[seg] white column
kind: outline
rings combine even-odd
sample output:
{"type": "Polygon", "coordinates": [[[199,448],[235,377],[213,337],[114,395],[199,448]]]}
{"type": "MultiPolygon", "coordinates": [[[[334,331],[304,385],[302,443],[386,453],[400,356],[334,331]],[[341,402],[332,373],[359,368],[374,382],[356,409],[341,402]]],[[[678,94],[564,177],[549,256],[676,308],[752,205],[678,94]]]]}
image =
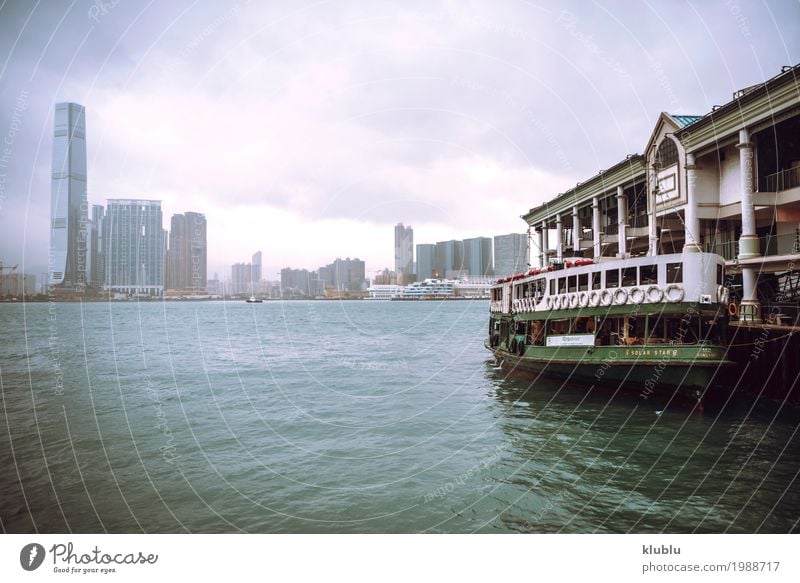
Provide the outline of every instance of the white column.
{"type": "MultiPolygon", "coordinates": [[[[739,142],[736,146],[740,155],[741,209],[742,232],[739,241],[739,251],[738,260],[744,260],[760,256],[759,240],[756,234],[756,225],[753,201],[754,179],[754,164],[753,145],[750,141],[749,131],[743,128],[739,133],[739,142]]],[[[742,270],[743,288],[743,295],[740,307],[740,319],[746,321],[761,322],[761,309],[756,292],[757,268],[745,266],[742,270]]]]}
{"type": "Polygon", "coordinates": [[[563,260],[563,226],[561,214],[558,213],[556,223],[556,239],[556,256],[559,261],[563,260]]]}
{"type": "Polygon", "coordinates": [[[546,221],[542,221],[541,225],[542,249],[542,266],[545,267],[548,265],[548,259],[549,237],[549,230],[546,221]]]}
{"type": "Polygon", "coordinates": [[[618,229],[618,255],[624,258],[627,254],[627,199],[622,186],[618,186],[617,189],[618,229]]]}
{"type": "Polygon", "coordinates": [[[577,256],[580,249],[581,230],[579,217],[578,210],[578,206],[573,206],[573,247],[574,255],[577,256]]]}
{"type": "Polygon", "coordinates": [[[601,253],[600,224],[599,197],[598,196],[594,196],[592,200],[592,220],[593,242],[593,247],[594,257],[596,258],[600,257],[601,253]]]}
{"type": "Polygon", "coordinates": [[[658,187],[658,177],[657,172],[653,168],[653,182],[652,187],[648,189],[647,203],[648,205],[648,256],[654,256],[658,254],[657,226],[656,219],[656,191],[658,187]]]}
{"type": "Polygon", "coordinates": [[[538,246],[540,251],[538,259],[539,261],[539,268],[545,268],[547,264],[546,258],[545,235],[545,229],[543,228],[538,231],[537,235],[538,241],[538,246]]]}
{"type": "Polygon", "coordinates": [[[696,189],[696,160],[695,155],[690,153],[686,155],[686,164],[685,164],[687,183],[687,203],[685,207],[685,235],[684,252],[699,252],[702,250],[700,244],[700,221],[698,215],[698,207],[696,189]]]}

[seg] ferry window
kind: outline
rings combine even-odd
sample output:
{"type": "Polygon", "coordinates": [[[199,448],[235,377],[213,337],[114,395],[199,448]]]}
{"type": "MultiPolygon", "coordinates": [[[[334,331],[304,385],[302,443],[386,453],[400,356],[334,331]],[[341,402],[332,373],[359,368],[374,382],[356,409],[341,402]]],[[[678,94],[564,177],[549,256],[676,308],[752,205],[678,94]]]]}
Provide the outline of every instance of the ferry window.
{"type": "Polygon", "coordinates": [[[625,325],[627,328],[627,333],[625,343],[628,345],[642,344],[644,340],[645,324],[645,318],[643,317],[630,316],[625,318],[625,325]]]}
{"type": "Polygon", "coordinates": [[[589,274],[581,274],[579,275],[578,276],[578,290],[581,291],[586,291],[589,289],[588,286],[588,278],[589,274]]]}
{"type": "Polygon", "coordinates": [[[541,321],[533,321],[530,336],[530,344],[539,346],[544,345],[544,328],[541,321]]]}
{"type": "Polygon", "coordinates": [[[567,334],[569,327],[569,321],[565,319],[560,320],[549,320],[547,323],[547,335],[562,335],[567,334]]]}
{"type": "Polygon", "coordinates": [[[568,291],[571,292],[576,292],[577,290],[577,275],[573,275],[568,277],[568,291]]]}
{"type": "Polygon", "coordinates": [[[590,281],[590,285],[591,289],[600,289],[600,272],[594,272],[589,274],[590,281]]]}
{"type": "Polygon", "coordinates": [[[566,278],[564,277],[560,277],[562,278],[558,278],[558,293],[562,294],[567,292],[566,291],[566,278]]]}
{"type": "Polygon", "coordinates": [[[644,265],[640,267],[640,285],[649,285],[658,283],[657,278],[657,265],[644,265]]]}
{"type": "Polygon", "coordinates": [[[622,268],[622,287],[628,287],[636,285],[636,267],[631,267],[627,268],[622,268]]]}
{"type": "Polygon", "coordinates": [[[666,266],[667,283],[683,283],[682,274],[682,263],[667,263],[666,266]]]}
{"type": "Polygon", "coordinates": [[[619,270],[609,270],[605,272],[606,286],[608,288],[614,288],[619,287],[619,270]]]}
{"type": "Polygon", "coordinates": [[[665,330],[665,323],[664,319],[658,315],[651,315],[647,318],[649,319],[648,344],[658,344],[666,342],[664,334],[665,330]]]}
{"type": "Polygon", "coordinates": [[[550,282],[550,295],[555,295],[556,293],[556,281],[555,279],[551,279],[550,282]]]}
{"type": "Polygon", "coordinates": [[[722,285],[724,281],[724,271],[723,266],[718,264],[717,267],[717,283],[718,285],[722,285]]]}
{"type": "Polygon", "coordinates": [[[595,327],[594,317],[578,317],[573,320],[572,326],[571,333],[576,334],[581,334],[594,333],[595,327]]]}

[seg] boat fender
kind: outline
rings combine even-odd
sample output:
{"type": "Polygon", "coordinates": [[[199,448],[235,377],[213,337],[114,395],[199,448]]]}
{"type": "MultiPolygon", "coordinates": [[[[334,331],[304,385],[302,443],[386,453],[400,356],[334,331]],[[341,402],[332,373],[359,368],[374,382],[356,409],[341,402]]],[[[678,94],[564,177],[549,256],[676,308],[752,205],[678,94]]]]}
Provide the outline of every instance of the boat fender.
{"type": "Polygon", "coordinates": [[[685,293],[683,288],[677,284],[671,284],[667,286],[665,293],[667,300],[671,303],[677,303],[681,302],[684,298],[685,293]]]}
{"type": "Polygon", "coordinates": [[[589,304],[589,294],[584,291],[579,293],[578,298],[580,307],[584,308],[588,306],[589,304]]]}
{"type": "Polygon", "coordinates": [[[648,300],[652,303],[658,303],[662,301],[664,296],[663,290],[657,285],[650,285],[647,290],[647,296],[648,300]]]}
{"type": "Polygon", "coordinates": [[[622,305],[626,303],[628,299],[628,294],[626,290],[622,288],[617,288],[613,294],[613,300],[616,305],[622,305]]]}
{"type": "Polygon", "coordinates": [[[644,291],[637,287],[631,289],[629,295],[630,301],[635,304],[640,304],[644,301],[645,295],[644,291]]]}

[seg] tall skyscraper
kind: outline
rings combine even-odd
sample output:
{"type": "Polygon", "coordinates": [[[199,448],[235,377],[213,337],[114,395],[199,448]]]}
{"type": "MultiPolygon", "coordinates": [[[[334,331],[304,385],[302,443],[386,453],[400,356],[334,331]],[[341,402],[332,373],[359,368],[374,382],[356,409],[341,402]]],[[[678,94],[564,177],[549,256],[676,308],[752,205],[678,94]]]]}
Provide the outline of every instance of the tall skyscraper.
{"type": "Polygon", "coordinates": [[[262,251],[257,251],[252,257],[252,279],[253,283],[257,283],[261,281],[262,277],[262,251]]]}
{"type": "Polygon", "coordinates": [[[436,245],[432,244],[419,244],[416,246],[417,264],[417,281],[423,281],[430,278],[439,277],[434,275],[434,267],[436,263],[436,245]]]}
{"type": "Polygon", "coordinates": [[[164,232],[162,226],[163,221],[160,201],[124,199],[109,199],[104,224],[105,266],[105,290],[131,295],[146,295],[159,296],[163,294],[164,284],[164,232]]]}
{"type": "Polygon", "coordinates": [[[249,263],[237,263],[232,265],[231,270],[231,289],[230,293],[233,295],[253,295],[252,274],[252,265],[249,263]]]}
{"type": "Polygon", "coordinates": [[[57,103],[55,109],[55,116],[51,184],[51,209],[49,270],[48,283],[55,292],[83,292],[87,283],[87,229],[88,215],[85,114],[84,107],[74,103],[57,103]]]}
{"type": "Polygon", "coordinates": [[[434,272],[439,274],[438,277],[443,278],[447,277],[447,273],[459,272],[466,269],[464,265],[464,241],[452,240],[448,241],[436,242],[434,272]]]}
{"type": "Polygon", "coordinates": [[[494,237],[494,245],[495,275],[502,277],[522,272],[527,271],[529,262],[529,244],[527,234],[512,234],[497,236],[494,237]]]}
{"type": "Polygon", "coordinates": [[[492,239],[487,237],[477,237],[463,240],[464,258],[463,262],[464,268],[468,270],[470,276],[487,276],[493,271],[492,246],[492,239]]]}
{"type": "Polygon", "coordinates": [[[187,213],[173,215],[171,219],[169,237],[169,248],[167,254],[167,289],[201,292],[205,291],[207,275],[207,253],[206,220],[204,215],[196,212],[185,212],[187,213]]]}
{"type": "Polygon", "coordinates": [[[394,237],[395,271],[397,275],[398,284],[403,285],[410,282],[414,278],[409,277],[413,274],[413,230],[411,226],[405,227],[403,223],[399,223],[395,226],[394,237]]]}

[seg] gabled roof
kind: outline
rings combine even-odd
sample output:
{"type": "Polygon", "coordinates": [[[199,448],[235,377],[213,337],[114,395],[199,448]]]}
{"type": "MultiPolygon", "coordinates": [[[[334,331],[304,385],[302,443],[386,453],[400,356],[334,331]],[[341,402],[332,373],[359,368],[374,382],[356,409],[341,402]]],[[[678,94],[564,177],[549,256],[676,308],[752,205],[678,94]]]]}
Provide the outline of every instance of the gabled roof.
{"type": "Polygon", "coordinates": [[[702,115],[680,115],[668,114],[671,118],[675,120],[681,128],[685,127],[697,121],[703,117],[702,115]]]}

